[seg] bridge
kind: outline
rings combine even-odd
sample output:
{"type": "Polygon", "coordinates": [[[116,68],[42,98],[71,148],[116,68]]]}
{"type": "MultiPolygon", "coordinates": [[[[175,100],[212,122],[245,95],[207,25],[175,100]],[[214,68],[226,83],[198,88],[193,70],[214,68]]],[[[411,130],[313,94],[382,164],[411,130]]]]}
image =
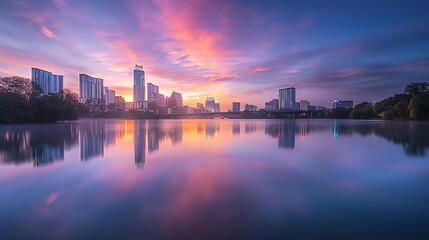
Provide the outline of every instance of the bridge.
{"type": "Polygon", "coordinates": [[[300,111],[302,110],[292,111],[288,111],[252,111],[230,112],[219,112],[197,113],[184,113],[164,114],[156,115],[161,119],[202,119],[225,118],[231,119],[246,118],[303,118],[301,117],[307,118],[311,118],[323,115],[324,117],[327,112],[326,110],[300,111]]]}

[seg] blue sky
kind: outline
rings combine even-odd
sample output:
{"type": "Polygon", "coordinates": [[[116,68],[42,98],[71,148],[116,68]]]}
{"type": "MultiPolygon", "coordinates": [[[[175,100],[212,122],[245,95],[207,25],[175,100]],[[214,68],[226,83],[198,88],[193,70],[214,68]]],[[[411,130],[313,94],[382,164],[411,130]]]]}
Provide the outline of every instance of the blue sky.
{"type": "Polygon", "coordinates": [[[314,105],[330,106],[333,99],[350,99],[356,102],[380,100],[395,93],[401,92],[406,83],[429,80],[429,1],[266,1],[152,0],[99,1],[55,0],[19,1],[1,0],[0,17],[0,76],[16,75],[30,77],[31,67],[39,67],[65,76],[65,87],[78,91],[78,74],[83,73],[104,79],[105,85],[115,89],[117,94],[132,100],[132,71],[135,64],[144,65],[147,82],[152,82],[160,86],[160,92],[168,95],[174,90],[183,93],[185,104],[192,106],[210,96],[215,96],[221,103],[222,110],[230,110],[232,100],[264,107],[264,102],[277,97],[278,88],[294,86],[297,90],[297,100],[307,99],[314,105]]]}

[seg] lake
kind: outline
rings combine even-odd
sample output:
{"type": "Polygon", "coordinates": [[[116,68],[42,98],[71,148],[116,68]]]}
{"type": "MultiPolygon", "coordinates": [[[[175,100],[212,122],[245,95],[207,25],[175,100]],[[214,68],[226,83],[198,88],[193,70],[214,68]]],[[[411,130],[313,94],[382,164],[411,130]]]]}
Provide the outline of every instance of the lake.
{"type": "Polygon", "coordinates": [[[0,125],[0,239],[284,239],[288,238],[349,239],[429,239],[429,122],[401,122],[334,120],[231,120],[224,119],[194,120],[87,120],[52,124],[0,125]]]}

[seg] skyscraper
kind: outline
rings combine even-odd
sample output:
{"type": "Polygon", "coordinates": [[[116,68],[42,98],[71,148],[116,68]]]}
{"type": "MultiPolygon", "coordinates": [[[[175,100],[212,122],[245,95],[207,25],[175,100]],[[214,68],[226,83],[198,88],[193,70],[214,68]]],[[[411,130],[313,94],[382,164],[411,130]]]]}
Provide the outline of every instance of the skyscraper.
{"type": "Polygon", "coordinates": [[[135,65],[134,74],[133,93],[133,101],[136,102],[143,102],[145,99],[145,73],[142,65],[135,65]]]}
{"type": "Polygon", "coordinates": [[[183,102],[181,93],[180,93],[173,91],[170,98],[169,97],[168,103],[168,107],[183,107],[183,102]]]}
{"type": "Polygon", "coordinates": [[[295,108],[295,89],[296,88],[293,87],[289,88],[279,89],[279,99],[280,109],[283,110],[294,110],[295,108]]]}
{"type": "Polygon", "coordinates": [[[205,103],[205,109],[211,112],[214,112],[215,108],[215,98],[213,97],[207,97],[205,103]]]}
{"type": "Polygon", "coordinates": [[[214,110],[214,112],[221,112],[220,107],[220,103],[217,101],[215,101],[214,110]]]}
{"type": "Polygon", "coordinates": [[[103,79],[97,78],[92,77],[86,74],[79,74],[79,84],[80,102],[85,104],[89,107],[90,111],[99,111],[103,110],[104,101],[103,90],[104,92],[103,83],[103,79]]]}
{"type": "Polygon", "coordinates": [[[233,102],[232,105],[232,111],[235,112],[239,112],[240,110],[240,102],[233,102]]]}
{"type": "Polygon", "coordinates": [[[111,110],[115,110],[115,90],[111,89],[107,88],[109,87],[104,87],[104,95],[105,105],[107,109],[111,110]]]}
{"type": "Polygon", "coordinates": [[[155,85],[151,83],[147,83],[147,94],[148,100],[151,98],[155,98],[156,94],[159,94],[159,86],[155,85]]]}
{"type": "Polygon", "coordinates": [[[63,76],[61,75],[56,75],[44,70],[36,68],[32,68],[32,81],[34,85],[39,87],[41,91],[41,95],[46,95],[50,93],[61,93],[63,90],[63,76]]]}
{"type": "Polygon", "coordinates": [[[279,108],[279,101],[278,99],[274,99],[270,101],[265,103],[265,110],[278,110],[279,108]]]}

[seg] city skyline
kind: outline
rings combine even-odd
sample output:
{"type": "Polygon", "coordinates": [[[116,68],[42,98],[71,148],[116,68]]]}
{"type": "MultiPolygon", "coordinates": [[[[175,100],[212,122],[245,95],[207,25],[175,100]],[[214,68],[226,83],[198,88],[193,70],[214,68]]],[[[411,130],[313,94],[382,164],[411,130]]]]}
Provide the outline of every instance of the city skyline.
{"type": "Polygon", "coordinates": [[[352,99],[357,103],[365,101],[378,101],[402,90],[403,86],[411,82],[427,81],[429,70],[429,17],[425,12],[429,4],[424,1],[403,2],[379,1],[369,4],[353,2],[331,4],[327,3],[286,3],[279,1],[146,1],[142,2],[126,1],[111,1],[95,2],[58,0],[50,1],[13,1],[7,0],[2,3],[0,14],[1,43],[0,76],[16,75],[30,77],[29,68],[35,67],[64,75],[64,87],[79,92],[78,74],[83,73],[103,79],[105,84],[129,101],[133,99],[133,78],[132,65],[141,64],[145,65],[146,81],[162,87],[164,93],[176,91],[183,94],[184,105],[195,106],[210,96],[220,99],[222,111],[227,111],[235,101],[252,104],[262,109],[268,100],[277,98],[278,88],[297,87],[296,100],[307,99],[314,105],[331,106],[333,99],[352,99]]]}

